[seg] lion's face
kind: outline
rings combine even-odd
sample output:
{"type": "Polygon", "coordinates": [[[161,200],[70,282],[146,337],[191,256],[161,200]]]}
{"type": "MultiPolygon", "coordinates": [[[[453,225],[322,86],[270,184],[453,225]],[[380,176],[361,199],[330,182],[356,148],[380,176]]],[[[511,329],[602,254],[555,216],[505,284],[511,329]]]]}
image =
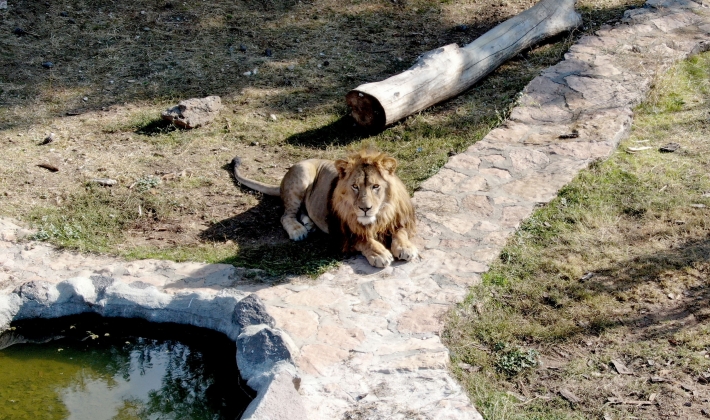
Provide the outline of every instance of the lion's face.
{"type": "Polygon", "coordinates": [[[370,153],[366,151],[352,156],[347,160],[339,160],[334,163],[340,176],[333,194],[334,206],[338,215],[342,220],[346,221],[352,230],[361,233],[366,230],[371,231],[379,231],[396,217],[397,209],[390,204],[393,192],[397,192],[401,189],[406,193],[403,186],[394,173],[397,164],[395,159],[379,152],[370,153]]]}
{"type": "Polygon", "coordinates": [[[386,196],[387,182],[380,173],[377,167],[370,165],[364,165],[355,168],[344,181],[348,188],[348,201],[352,201],[353,205],[352,209],[359,223],[366,226],[375,223],[378,214],[386,196]]]}

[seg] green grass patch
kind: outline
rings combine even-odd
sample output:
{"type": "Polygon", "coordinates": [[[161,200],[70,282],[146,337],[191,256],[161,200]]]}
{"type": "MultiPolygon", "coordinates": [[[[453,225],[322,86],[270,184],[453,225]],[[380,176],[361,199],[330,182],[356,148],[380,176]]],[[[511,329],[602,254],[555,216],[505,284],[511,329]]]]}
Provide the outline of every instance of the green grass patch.
{"type": "Polygon", "coordinates": [[[241,248],[237,254],[228,257],[218,262],[231,264],[241,267],[264,270],[268,275],[279,277],[290,274],[295,275],[306,275],[315,277],[338,265],[342,258],[336,247],[328,246],[329,241],[321,235],[313,235],[300,243],[289,242],[277,245],[269,245],[241,248]]]}

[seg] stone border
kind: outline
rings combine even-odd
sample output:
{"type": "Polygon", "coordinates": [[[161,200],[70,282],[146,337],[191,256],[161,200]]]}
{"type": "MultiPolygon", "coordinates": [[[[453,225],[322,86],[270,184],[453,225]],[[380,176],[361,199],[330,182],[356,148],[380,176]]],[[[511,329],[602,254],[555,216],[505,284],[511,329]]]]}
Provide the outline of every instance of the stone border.
{"type": "Polygon", "coordinates": [[[0,295],[0,331],[6,330],[11,321],[38,318],[46,319],[86,313],[93,313],[106,317],[139,318],[154,322],[170,322],[206,328],[223,333],[238,345],[236,356],[240,372],[249,386],[258,393],[243,415],[242,419],[291,418],[307,420],[307,416],[297,392],[299,381],[291,354],[294,345],[283,331],[274,327],[274,319],[269,315],[260,299],[254,294],[247,295],[228,289],[215,294],[201,292],[172,294],[164,293],[154,286],[140,281],[128,284],[103,275],[93,275],[89,277],[73,277],[55,284],[46,281],[36,280],[24,283],[9,294],[0,295]],[[285,408],[289,416],[283,417],[285,408]]]}
{"type": "Polygon", "coordinates": [[[60,252],[42,244],[17,242],[18,227],[0,219],[0,329],[13,318],[52,316],[88,311],[108,316],[137,316],[153,321],[181,322],[222,331],[237,343],[239,370],[259,393],[243,418],[257,419],[416,418],[481,419],[465,393],[448,372],[449,352],[438,337],[443,325],[443,314],[466,296],[470,286],[477,283],[516,228],[541,203],[546,203],[590,161],[608,157],[629,132],[634,107],[645,97],[654,78],[675,62],[709,48],[710,20],[706,0],[649,0],[645,7],[626,11],[623,23],[581,38],[559,62],[529,83],[506,124],[494,130],[463,153],[452,157],[440,172],[424,183],[413,199],[420,222],[421,261],[375,270],[361,258],[346,261],[341,267],[314,280],[298,279],[273,286],[255,283],[245,270],[229,266],[149,260],[126,262],[106,257],[60,252]]]}

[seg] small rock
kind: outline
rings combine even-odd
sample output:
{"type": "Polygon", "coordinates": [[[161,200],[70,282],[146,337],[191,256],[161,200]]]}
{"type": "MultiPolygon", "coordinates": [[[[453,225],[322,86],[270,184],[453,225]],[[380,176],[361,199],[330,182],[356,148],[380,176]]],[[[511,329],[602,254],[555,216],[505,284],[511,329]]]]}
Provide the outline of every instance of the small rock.
{"type": "Polygon", "coordinates": [[[659,148],[659,152],[666,153],[671,153],[676,151],[680,149],[680,145],[677,143],[669,143],[659,148]]]}
{"type": "Polygon", "coordinates": [[[161,114],[162,118],[169,121],[178,126],[186,129],[190,129],[202,126],[207,124],[216,118],[222,108],[221,99],[219,96],[210,96],[203,98],[193,98],[182,101],[176,106],[165,111],[161,114]]]}
{"type": "Polygon", "coordinates": [[[51,133],[46,137],[45,137],[43,141],[39,144],[41,145],[45,145],[53,142],[56,140],[56,136],[55,133],[51,133]]]}
{"type": "Polygon", "coordinates": [[[248,77],[249,76],[253,75],[252,74],[252,72],[250,71],[246,71],[248,72],[244,72],[243,75],[248,77]]]}
{"type": "Polygon", "coordinates": [[[686,403],[685,401],[684,406],[689,407],[693,406],[691,405],[693,404],[689,401],[687,402],[686,403]]]}
{"type": "Polygon", "coordinates": [[[579,280],[580,282],[584,282],[594,277],[595,273],[593,272],[586,272],[579,280]]]}
{"type": "Polygon", "coordinates": [[[690,207],[697,208],[706,208],[706,205],[704,204],[691,204],[690,207]]]}
{"type": "Polygon", "coordinates": [[[54,66],[53,62],[49,61],[46,61],[41,64],[43,68],[50,69],[54,67],[54,66]]]}
{"type": "Polygon", "coordinates": [[[88,101],[88,97],[84,97],[83,96],[82,101],[87,102],[88,101]]]}
{"type": "Polygon", "coordinates": [[[246,52],[247,51],[247,47],[243,44],[240,44],[239,46],[239,50],[242,52],[246,52]]]}
{"type": "Polygon", "coordinates": [[[705,409],[701,409],[701,414],[707,417],[710,417],[710,411],[709,411],[705,409]]]}
{"type": "Polygon", "coordinates": [[[287,65],[287,69],[290,71],[293,71],[295,69],[295,65],[290,65],[288,67],[287,65]]]}
{"type": "Polygon", "coordinates": [[[274,114],[270,114],[270,119],[274,121],[277,121],[277,116],[274,114]]]}
{"type": "Polygon", "coordinates": [[[7,0],[0,0],[0,10],[9,8],[8,7],[7,4],[7,0]]]}
{"type": "Polygon", "coordinates": [[[329,60],[328,62],[327,60],[323,62],[323,66],[325,67],[329,66],[330,62],[329,64],[329,60]]]}
{"type": "Polygon", "coordinates": [[[460,368],[466,371],[473,371],[474,367],[468,363],[460,362],[456,365],[460,368]]]}
{"type": "Polygon", "coordinates": [[[106,178],[100,178],[96,179],[91,179],[90,182],[93,183],[103,186],[112,186],[117,184],[118,182],[117,180],[106,178]]]}
{"type": "Polygon", "coordinates": [[[29,33],[23,29],[19,27],[17,27],[13,30],[13,34],[15,35],[20,36],[28,35],[29,33]]]}
{"type": "Polygon", "coordinates": [[[257,141],[252,141],[251,144],[251,146],[259,146],[259,142],[257,141]]]}
{"type": "Polygon", "coordinates": [[[143,27],[143,31],[150,31],[150,28],[148,27],[143,27]]]}
{"type": "Polygon", "coordinates": [[[655,365],[655,361],[650,359],[648,360],[647,361],[648,366],[653,366],[655,365]]]}
{"type": "Polygon", "coordinates": [[[59,16],[63,17],[67,17],[69,16],[67,12],[65,11],[63,11],[59,13],[59,16]]]}
{"type": "Polygon", "coordinates": [[[272,50],[267,48],[264,53],[266,57],[272,57],[272,50]]]}

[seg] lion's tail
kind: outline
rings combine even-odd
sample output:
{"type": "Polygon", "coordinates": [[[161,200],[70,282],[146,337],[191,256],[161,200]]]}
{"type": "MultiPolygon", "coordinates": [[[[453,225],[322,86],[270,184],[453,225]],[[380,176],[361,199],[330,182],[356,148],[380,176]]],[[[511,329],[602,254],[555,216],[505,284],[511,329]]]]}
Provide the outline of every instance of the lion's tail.
{"type": "Polygon", "coordinates": [[[272,185],[249,179],[245,177],[241,174],[239,169],[241,165],[241,158],[235,157],[232,162],[233,168],[233,172],[236,180],[245,186],[249,188],[257,191],[262,193],[266,195],[276,196],[280,196],[280,187],[276,185],[272,185]]]}

